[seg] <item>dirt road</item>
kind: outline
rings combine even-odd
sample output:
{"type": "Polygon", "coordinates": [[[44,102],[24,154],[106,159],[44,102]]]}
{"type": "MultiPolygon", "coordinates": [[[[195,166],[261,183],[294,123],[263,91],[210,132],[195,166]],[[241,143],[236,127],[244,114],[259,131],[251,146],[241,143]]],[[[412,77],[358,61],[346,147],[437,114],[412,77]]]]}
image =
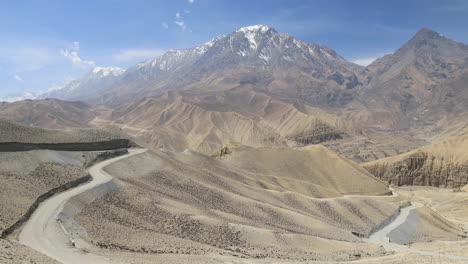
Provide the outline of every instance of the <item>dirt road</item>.
{"type": "Polygon", "coordinates": [[[112,180],[112,177],[102,170],[104,167],[112,163],[128,157],[146,152],[146,149],[129,149],[129,154],[121,156],[101,162],[91,167],[89,171],[93,179],[89,182],[85,184],[69,190],[52,197],[41,204],[30,218],[25,224],[19,236],[19,242],[63,263],[80,264],[91,263],[95,264],[106,263],[111,263],[110,260],[100,256],[86,253],[79,249],[75,248],[62,227],[60,222],[57,221],[58,215],[62,212],[64,204],[71,198],[90,189],[106,183],[112,180]]]}

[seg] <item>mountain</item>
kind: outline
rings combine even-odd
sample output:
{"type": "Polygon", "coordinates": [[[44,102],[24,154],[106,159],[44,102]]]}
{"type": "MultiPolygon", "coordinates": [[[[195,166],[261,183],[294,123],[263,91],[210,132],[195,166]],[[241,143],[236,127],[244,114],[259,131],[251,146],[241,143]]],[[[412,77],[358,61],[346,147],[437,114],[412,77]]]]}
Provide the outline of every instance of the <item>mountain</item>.
{"type": "Polygon", "coordinates": [[[263,25],[258,25],[241,28],[228,35],[222,35],[194,48],[178,50],[170,50],[161,56],[139,64],[127,70],[121,77],[110,89],[95,94],[87,100],[92,103],[103,103],[109,105],[116,105],[148,96],[158,95],[167,91],[188,90],[192,92],[209,91],[222,91],[244,84],[252,84],[257,89],[275,94],[292,98],[297,98],[316,106],[340,105],[348,102],[357,88],[361,85],[357,74],[364,68],[347,61],[332,50],[319,44],[298,40],[287,34],[278,32],[273,28],[263,25]]]}
{"type": "Polygon", "coordinates": [[[468,81],[468,45],[454,41],[431,30],[424,28],[398,50],[375,61],[365,69],[367,76],[365,82],[366,88],[358,100],[373,112],[373,117],[367,119],[361,118],[361,123],[366,123],[371,126],[377,126],[389,129],[407,129],[416,128],[421,133],[438,133],[452,121],[458,121],[456,117],[468,111],[468,89],[466,89],[468,81]]]}
{"type": "Polygon", "coordinates": [[[41,94],[36,98],[38,99],[55,98],[65,100],[86,100],[86,97],[90,94],[108,89],[110,87],[117,81],[119,76],[123,74],[126,71],[117,67],[95,67],[94,69],[78,80],[74,80],[62,88],[41,94]]]}
{"type": "Polygon", "coordinates": [[[461,121],[468,108],[468,91],[465,87],[468,80],[467,66],[468,60],[468,46],[445,37],[429,29],[424,28],[398,50],[377,60],[365,68],[347,61],[332,50],[319,44],[303,41],[264,25],[257,25],[238,29],[230,34],[219,36],[195,48],[169,51],[161,56],[136,65],[125,71],[117,70],[106,83],[94,84],[93,73],[71,84],[59,92],[78,91],[80,95],[67,96],[94,104],[116,106],[138,100],[148,96],[157,96],[169,91],[182,91],[193,94],[212,92],[223,92],[249,83],[254,91],[261,91],[270,95],[300,102],[329,111],[362,127],[392,132],[403,130],[409,131],[414,136],[437,135],[446,127],[461,121]]]}

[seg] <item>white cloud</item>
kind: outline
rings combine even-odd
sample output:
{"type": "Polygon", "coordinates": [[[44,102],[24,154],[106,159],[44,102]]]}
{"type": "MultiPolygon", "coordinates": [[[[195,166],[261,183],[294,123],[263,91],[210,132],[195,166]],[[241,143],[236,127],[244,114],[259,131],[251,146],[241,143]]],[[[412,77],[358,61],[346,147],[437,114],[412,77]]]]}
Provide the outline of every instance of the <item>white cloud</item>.
{"type": "Polygon", "coordinates": [[[16,75],[14,75],[14,78],[18,81],[22,81],[24,80],[20,77],[22,76],[16,75]]]}
{"type": "Polygon", "coordinates": [[[118,53],[114,56],[115,60],[121,63],[124,62],[137,62],[141,61],[162,55],[164,51],[160,49],[126,49],[128,50],[123,50],[118,53]]]}
{"type": "Polygon", "coordinates": [[[15,96],[11,96],[0,98],[0,102],[12,102],[24,100],[29,99],[34,99],[36,98],[36,94],[32,92],[23,92],[22,94],[15,96]]]}
{"type": "Polygon", "coordinates": [[[169,28],[169,24],[168,26],[167,22],[162,22],[162,24],[161,24],[164,29],[168,29],[169,28]]]}
{"type": "Polygon", "coordinates": [[[179,21],[175,21],[175,24],[179,26],[179,28],[180,26],[182,30],[186,30],[186,25],[184,21],[180,20],[179,21]]]}
{"type": "Polygon", "coordinates": [[[351,60],[352,62],[362,66],[367,66],[369,65],[377,59],[391,53],[379,53],[377,54],[371,55],[360,57],[362,58],[357,58],[353,60],[351,60]]]}
{"type": "Polygon", "coordinates": [[[366,58],[362,58],[356,59],[351,62],[353,62],[359,65],[363,66],[367,66],[377,59],[379,57],[370,57],[366,58]]]}
{"type": "Polygon", "coordinates": [[[190,4],[193,4],[194,2],[194,0],[188,0],[189,5],[190,4]]]}
{"type": "Polygon", "coordinates": [[[64,88],[64,86],[62,85],[52,84],[47,90],[47,92],[50,92],[60,90],[64,88]]]}
{"type": "Polygon", "coordinates": [[[182,16],[180,12],[177,12],[175,15],[175,19],[174,23],[178,26],[184,31],[186,30],[187,26],[185,22],[185,21],[182,20],[182,16]]]}
{"type": "Polygon", "coordinates": [[[80,46],[79,42],[75,41],[70,49],[61,49],[60,54],[71,61],[73,65],[74,65],[81,68],[93,67],[95,66],[95,62],[91,60],[84,60],[79,56],[78,52],[80,48],[80,46]]]}

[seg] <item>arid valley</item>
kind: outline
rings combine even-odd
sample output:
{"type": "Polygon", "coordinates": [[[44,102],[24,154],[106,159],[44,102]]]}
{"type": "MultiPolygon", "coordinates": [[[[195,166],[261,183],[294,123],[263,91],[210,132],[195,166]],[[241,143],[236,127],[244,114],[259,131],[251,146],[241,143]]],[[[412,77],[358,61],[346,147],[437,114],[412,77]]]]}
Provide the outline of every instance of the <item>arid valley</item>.
{"type": "MultiPolygon", "coordinates": [[[[364,66],[346,59],[325,45],[300,39],[264,24],[238,27],[188,48],[171,49],[122,69],[118,67],[100,67],[78,56],[79,44],[73,43],[73,49],[61,51],[63,56],[83,65],[86,73],[60,87],[36,93],[30,98],[5,99],[0,105],[0,263],[98,263],[264,263],[397,264],[468,263],[468,45],[425,27],[415,31],[392,52],[381,56],[364,66]]],[[[181,20],[195,12],[198,1],[187,1],[185,11],[176,12],[175,24],[184,34],[193,33],[181,20]]],[[[162,30],[172,30],[165,21],[162,30]]]]}

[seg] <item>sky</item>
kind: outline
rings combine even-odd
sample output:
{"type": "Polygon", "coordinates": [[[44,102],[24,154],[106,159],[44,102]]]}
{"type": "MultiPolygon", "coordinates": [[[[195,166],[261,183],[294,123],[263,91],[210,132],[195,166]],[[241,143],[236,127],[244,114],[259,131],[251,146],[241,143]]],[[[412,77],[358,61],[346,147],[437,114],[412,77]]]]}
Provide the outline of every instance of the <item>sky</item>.
{"type": "Polygon", "coordinates": [[[427,27],[459,42],[468,43],[468,1],[462,0],[395,0],[391,1],[365,0],[311,0],[307,1],[291,0],[168,0],[164,1],[152,0],[84,0],[76,1],[66,0],[28,1],[0,1],[0,101],[32,97],[37,93],[59,88],[90,71],[96,66],[114,66],[126,69],[135,64],[160,55],[170,49],[188,48],[196,46],[222,34],[228,34],[243,26],[266,24],[281,32],[285,32],[299,39],[322,44],[333,49],[344,58],[362,65],[368,64],[378,57],[396,50],[414,35],[420,28],[427,27]]]}

